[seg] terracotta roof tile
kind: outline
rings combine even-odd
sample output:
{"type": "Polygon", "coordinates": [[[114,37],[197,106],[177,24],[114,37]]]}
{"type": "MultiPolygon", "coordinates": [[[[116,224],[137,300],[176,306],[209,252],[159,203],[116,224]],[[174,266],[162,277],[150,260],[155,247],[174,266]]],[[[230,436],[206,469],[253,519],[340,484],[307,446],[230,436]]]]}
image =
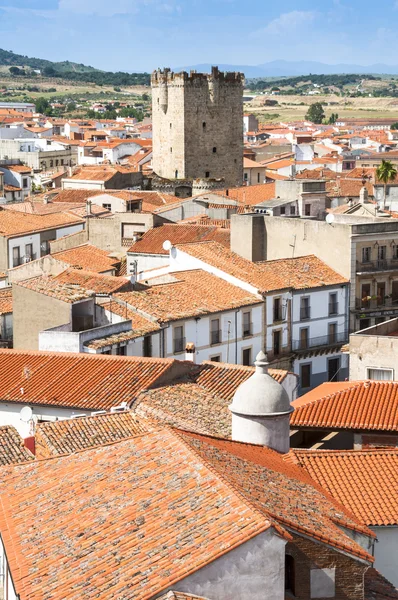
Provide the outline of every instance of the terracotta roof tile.
{"type": "Polygon", "coordinates": [[[75,224],[84,223],[82,219],[74,215],[64,213],[60,213],[43,215],[38,215],[19,213],[9,210],[2,209],[0,212],[0,235],[8,237],[26,234],[43,230],[53,229],[75,224]]]}
{"type": "Polygon", "coordinates": [[[344,283],[348,281],[329,267],[317,257],[313,255],[288,259],[273,260],[254,263],[245,259],[216,242],[211,241],[176,245],[178,249],[233,276],[242,281],[250,283],[262,293],[269,291],[289,288],[298,289],[304,289],[344,283]]]}
{"type": "Polygon", "coordinates": [[[159,284],[140,291],[135,291],[116,294],[116,298],[126,303],[131,307],[153,317],[160,323],[228,310],[239,307],[259,304],[263,301],[254,295],[207,272],[199,270],[177,272],[171,275],[172,282],[159,284]]]}
{"type": "Polygon", "coordinates": [[[158,254],[167,255],[168,251],[164,250],[163,245],[164,241],[168,240],[174,245],[178,243],[195,242],[210,240],[216,241],[228,248],[230,243],[230,233],[228,229],[222,229],[213,225],[172,224],[165,224],[161,226],[153,228],[146,232],[141,239],[136,242],[129,248],[128,252],[158,254]]]}
{"type": "Polygon", "coordinates": [[[267,200],[275,198],[275,182],[263,184],[230,188],[227,190],[213,191],[214,194],[220,195],[229,198],[227,199],[237,200],[240,204],[253,206],[267,200]]]}
{"type": "Polygon", "coordinates": [[[398,496],[391,490],[398,490],[398,447],[384,450],[375,449],[367,450],[349,450],[345,451],[331,450],[291,450],[290,454],[298,464],[308,472],[311,477],[363,522],[369,526],[381,526],[398,525],[398,496]]]}
{"type": "Polygon", "coordinates": [[[57,259],[67,263],[71,265],[71,267],[89,270],[100,273],[116,269],[120,264],[120,260],[114,257],[109,256],[107,252],[90,244],[83,244],[83,245],[63,251],[55,253],[52,256],[57,259]]]}
{"type": "Polygon", "coordinates": [[[148,600],[223,555],[270,528],[270,520],[221,477],[179,436],[167,429],[139,435],[117,443],[4,469],[0,494],[0,526],[16,592],[22,600],[42,600],[44,589],[48,597],[69,600],[107,598],[130,600],[148,600]]]}
{"type": "Polygon", "coordinates": [[[33,460],[34,456],[25,447],[22,439],[14,427],[7,425],[3,426],[0,426],[0,465],[7,465],[19,463],[24,463],[33,460]]]}
{"type": "Polygon", "coordinates": [[[65,454],[69,454],[87,448],[111,443],[153,430],[153,426],[146,420],[141,418],[129,411],[118,413],[110,413],[71,419],[65,419],[53,422],[37,423],[35,430],[35,442],[36,458],[38,459],[65,454]]]}
{"type": "Polygon", "coordinates": [[[124,402],[131,403],[138,394],[156,384],[167,383],[176,377],[182,376],[193,368],[191,363],[169,359],[145,358],[87,354],[33,352],[0,349],[0,402],[14,402],[32,405],[45,405],[71,407],[84,410],[107,410],[124,402]]]}
{"type": "Polygon", "coordinates": [[[13,312],[12,289],[10,288],[3,288],[1,289],[0,290],[0,315],[9,314],[13,312]]]}
{"type": "Polygon", "coordinates": [[[345,429],[364,431],[398,431],[398,382],[388,381],[350,381],[352,382],[324,383],[293,402],[295,409],[291,417],[291,427],[299,427],[345,429]]]}
{"type": "Polygon", "coordinates": [[[235,489],[240,490],[244,497],[248,498],[255,508],[284,527],[288,527],[299,534],[303,534],[351,554],[373,561],[367,552],[342,531],[342,527],[364,532],[371,537],[376,536],[330,495],[311,479],[306,472],[293,464],[288,464],[281,455],[269,448],[209,437],[187,432],[179,432],[183,439],[198,452],[199,456],[209,462],[218,474],[226,478],[235,489]]]}

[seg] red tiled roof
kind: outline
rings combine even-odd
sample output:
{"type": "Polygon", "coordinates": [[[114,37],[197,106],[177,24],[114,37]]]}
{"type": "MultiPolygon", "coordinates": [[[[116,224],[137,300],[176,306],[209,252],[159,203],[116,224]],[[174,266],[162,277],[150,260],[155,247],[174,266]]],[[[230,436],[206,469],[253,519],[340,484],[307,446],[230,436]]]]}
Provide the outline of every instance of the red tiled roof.
{"type": "Polygon", "coordinates": [[[70,249],[55,253],[52,256],[57,259],[71,265],[71,267],[90,270],[99,273],[116,269],[121,261],[114,257],[110,257],[107,252],[88,243],[70,249]]]}
{"type": "Polygon", "coordinates": [[[342,527],[360,531],[371,537],[375,537],[374,533],[366,527],[309,477],[307,473],[295,465],[287,463],[280,454],[266,447],[235,442],[187,432],[179,432],[182,438],[197,451],[198,455],[209,463],[216,473],[227,479],[229,483],[249,500],[255,508],[283,527],[288,527],[299,534],[308,536],[340,550],[346,551],[355,556],[374,561],[366,551],[343,532],[342,527]]]}
{"type": "Polygon", "coordinates": [[[305,469],[311,477],[363,522],[369,526],[381,526],[398,525],[398,497],[392,490],[398,490],[398,447],[384,450],[374,449],[361,451],[357,450],[340,451],[336,450],[291,450],[290,454],[300,467],[305,469]]]}
{"type": "Polygon", "coordinates": [[[87,448],[114,442],[153,430],[153,426],[146,420],[138,417],[130,411],[119,413],[109,413],[72,419],[65,419],[53,422],[38,423],[35,428],[35,444],[36,458],[40,459],[65,454],[69,454],[87,448]]]}
{"type": "MultiPolygon", "coordinates": [[[[42,600],[44,591],[49,598],[62,598],[66,600],[109,598],[129,600],[148,600],[223,555],[270,528],[271,521],[211,468],[179,435],[167,429],[136,436],[120,442],[49,459],[4,469],[0,494],[0,526],[16,592],[21,600],[42,600]]],[[[290,535],[281,531],[288,540],[290,535]]]]}
{"type": "Polygon", "coordinates": [[[7,465],[19,463],[24,463],[32,460],[35,458],[26,448],[22,439],[14,427],[7,425],[3,426],[0,426],[0,465],[7,465]]]}
{"type": "Polygon", "coordinates": [[[12,288],[4,288],[0,289],[0,315],[9,314],[13,312],[12,288]]]}
{"type": "Polygon", "coordinates": [[[205,242],[182,244],[177,245],[178,249],[243,281],[249,283],[258,289],[262,294],[269,291],[289,288],[296,289],[306,289],[330,285],[346,283],[348,281],[314,255],[287,259],[282,259],[258,262],[254,263],[245,259],[216,242],[205,242]]]}
{"type": "Polygon", "coordinates": [[[9,350],[0,350],[0,402],[14,402],[32,405],[47,405],[78,408],[84,410],[107,410],[124,402],[130,403],[143,389],[148,389],[155,384],[166,383],[178,376],[182,376],[192,368],[192,364],[170,359],[145,358],[87,354],[55,353],[9,350]]]}
{"type": "Polygon", "coordinates": [[[166,224],[151,229],[144,234],[141,239],[136,242],[129,248],[128,252],[157,254],[168,255],[168,251],[164,250],[163,245],[164,241],[168,240],[174,245],[178,243],[195,242],[210,240],[216,241],[229,248],[230,241],[230,233],[228,229],[224,229],[211,225],[173,224],[166,224]]]}
{"type": "Polygon", "coordinates": [[[235,200],[244,205],[253,206],[262,202],[275,198],[275,182],[256,185],[244,186],[233,188],[229,188],[225,190],[216,190],[211,193],[223,196],[231,200],[235,200]]]}
{"type": "Polygon", "coordinates": [[[76,224],[85,223],[82,219],[74,215],[63,213],[40,215],[26,214],[2,209],[0,212],[0,235],[9,237],[13,236],[22,235],[39,231],[58,228],[76,224]]]}
{"type": "Polygon", "coordinates": [[[293,402],[295,410],[291,417],[291,427],[299,427],[345,429],[372,431],[398,431],[398,382],[388,381],[350,381],[352,382],[324,383],[293,402]]]}
{"type": "Polygon", "coordinates": [[[153,317],[161,324],[172,320],[181,319],[222,311],[230,310],[234,308],[263,303],[260,298],[207,272],[199,270],[191,270],[171,274],[172,282],[159,284],[140,291],[133,291],[116,294],[116,298],[126,303],[131,307],[153,317]]]}

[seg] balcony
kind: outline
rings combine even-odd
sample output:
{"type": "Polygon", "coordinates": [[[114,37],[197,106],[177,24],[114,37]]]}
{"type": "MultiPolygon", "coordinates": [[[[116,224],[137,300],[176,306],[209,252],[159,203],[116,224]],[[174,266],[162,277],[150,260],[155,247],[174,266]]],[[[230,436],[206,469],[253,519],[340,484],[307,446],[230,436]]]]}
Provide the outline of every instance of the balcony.
{"type": "Polygon", "coordinates": [[[183,338],[175,338],[173,341],[173,348],[174,348],[173,352],[176,353],[181,353],[185,351],[186,344],[186,340],[184,336],[183,338]]]}
{"type": "Polygon", "coordinates": [[[336,315],[338,314],[338,302],[330,302],[329,305],[329,316],[336,315]]]}
{"type": "Polygon", "coordinates": [[[215,330],[210,332],[210,345],[215,345],[221,343],[221,330],[215,330]]]}
{"type": "Polygon", "coordinates": [[[296,352],[304,352],[315,348],[333,346],[339,344],[343,344],[348,342],[348,331],[332,333],[328,335],[292,341],[292,350],[296,352]]]}
{"type": "Polygon", "coordinates": [[[362,311],[367,310],[374,310],[382,308],[384,309],[391,308],[398,308],[398,300],[397,298],[377,296],[371,296],[373,297],[361,298],[356,298],[355,302],[355,306],[356,310],[362,311]]]}
{"type": "Polygon", "coordinates": [[[300,319],[301,321],[310,319],[311,312],[310,307],[311,306],[305,306],[300,308],[300,319]]]}
{"type": "Polygon", "coordinates": [[[398,259],[386,260],[388,259],[383,259],[379,260],[367,262],[356,261],[356,273],[364,273],[385,271],[392,270],[398,270],[398,259]]]}

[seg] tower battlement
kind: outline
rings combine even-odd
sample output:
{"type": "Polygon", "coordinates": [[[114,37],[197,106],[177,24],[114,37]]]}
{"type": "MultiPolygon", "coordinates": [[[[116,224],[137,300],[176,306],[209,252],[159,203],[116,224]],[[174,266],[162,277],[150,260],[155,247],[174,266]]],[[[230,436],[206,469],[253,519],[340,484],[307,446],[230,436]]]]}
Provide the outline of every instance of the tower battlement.
{"type": "Polygon", "coordinates": [[[184,71],[176,73],[172,71],[169,68],[154,70],[151,76],[151,83],[152,87],[163,85],[197,84],[201,82],[206,82],[213,83],[216,81],[220,83],[235,84],[243,85],[244,79],[244,74],[239,72],[225,72],[219,71],[218,67],[212,67],[211,73],[199,73],[193,70],[189,72],[184,71]]]}

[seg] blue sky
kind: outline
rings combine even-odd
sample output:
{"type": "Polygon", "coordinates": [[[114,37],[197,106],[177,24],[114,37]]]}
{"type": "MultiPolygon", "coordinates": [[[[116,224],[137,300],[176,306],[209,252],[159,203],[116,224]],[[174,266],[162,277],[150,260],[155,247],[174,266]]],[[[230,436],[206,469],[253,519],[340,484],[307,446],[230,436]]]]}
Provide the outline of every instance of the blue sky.
{"type": "Polygon", "coordinates": [[[70,60],[109,70],[148,71],[161,66],[182,66],[200,63],[259,64],[278,59],[293,60],[314,60],[333,64],[342,62],[367,65],[380,62],[391,64],[398,64],[398,0],[305,0],[297,1],[243,0],[0,0],[0,47],[19,53],[54,60],[70,60]]]}

